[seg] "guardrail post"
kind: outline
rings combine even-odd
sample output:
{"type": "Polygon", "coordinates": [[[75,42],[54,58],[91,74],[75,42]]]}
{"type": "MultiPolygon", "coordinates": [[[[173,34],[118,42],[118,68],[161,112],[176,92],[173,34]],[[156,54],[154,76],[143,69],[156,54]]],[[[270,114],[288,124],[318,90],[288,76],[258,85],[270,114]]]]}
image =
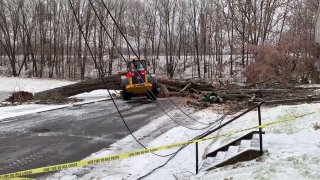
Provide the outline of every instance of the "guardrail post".
{"type": "Polygon", "coordinates": [[[196,174],[198,174],[198,168],[199,170],[198,165],[198,142],[195,143],[196,147],[196,174]]]}
{"type": "Polygon", "coordinates": [[[263,152],[263,144],[262,135],[262,131],[261,124],[262,126],[261,117],[261,103],[258,107],[258,111],[259,125],[259,133],[260,147],[260,153],[262,156],[263,152]]]}

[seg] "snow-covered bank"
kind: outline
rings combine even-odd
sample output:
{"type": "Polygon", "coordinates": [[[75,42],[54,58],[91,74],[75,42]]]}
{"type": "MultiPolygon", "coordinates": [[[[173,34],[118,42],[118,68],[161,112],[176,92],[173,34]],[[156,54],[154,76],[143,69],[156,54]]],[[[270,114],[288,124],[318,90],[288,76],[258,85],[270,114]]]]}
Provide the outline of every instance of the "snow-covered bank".
{"type": "MultiPolygon", "coordinates": [[[[264,148],[266,152],[260,159],[246,162],[238,163],[234,165],[215,169],[215,170],[192,177],[191,179],[271,179],[320,179],[320,157],[318,152],[320,151],[320,131],[315,129],[314,130],[314,125],[320,122],[319,113],[320,104],[302,104],[304,105],[286,106],[279,106],[275,108],[271,108],[269,112],[264,110],[263,114],[272,113],[281,118],[299,114],[303,114],[311,112],[316,112],[316,113],[303,117],[297,119],[293,121],[266,128],[263,130],[267,133],[264,136],[264,148]]],[[[264,120],[267,120],[264,115],[264,120]]]]}
{"type": "MultiPolygon", "coordinates": [[[[73,106],[91,103],[110,99],[107,90],[96,90],[94,91],[73,96],[70,98],[76,98],[84,100],[80,102],[71,103],[60,105],[55,105],[33,104],[26,104],[18,105],[14,106],[0,107],[0,120],[29,114],[36,113],[58,109],[73,106]]],[[[8,77],[0,77],[0,92],[28,91],[29,92],[34,93],[62,86],[69,85],[76,82],[62,80],[40,79],[31,79],[8,77]]],[[[120,93],[115,91],[111,91],[111,93],[120,93]]]]}
{"type": "MultiPolygon", "coordinates": [[[[217,169],[207,173],[201,173],[195,176],[195,145],[190,145],[181,151],[165,166],[155,171],[144,179],[223,179],[227,178],[240,179],[283,179],[297,177],[299,179],[319,179],[319,165],[320,159],[317,152],[320,150],[320,132],[313,129],[315,123],[320,122],[319,113],[315,113],[300,118],[293,121],[265,128],[266,135],[264,135],[264,146],[267,151],[263,157],[257,161],[255,160],[217,169]]],[[[155,168],[165,163],[169,157],[160,157],[150,154],[86,167],[70,169],[59,172],[47,178],[48,179],[137,179],[155,168]]],[[[146,138],[146,133],[150,133],[160,126],[162,121],[167,117],[163,116],[136,132],[136,136],[148,147],[153,147],[191,139],[204,131],[194,131],[181,127],[176,127],[164,133],[154,140],[146,138]]],[[[320,109],[320,104],[301,104],[303,105],[285,106],[281,106],[270,108],[262,108],[262,114],[263,122],[265,123],[274,121],[278,119],[311,112],[316,111],[320,109]]],[[[123,152],[127,152],[142,148],[129,136],[114,144],[108,149],[103,150],[92,155],[87,158],[100,157],[123,152]]],[[[223,132],[240,129],[257,125],[257,112],[250,112],[235,123],[232,123],[224,128],[223,132]]],[[[205,148],[210,144],[212,149],[216,148],[239,135],[223,137],[214,142],[207,141],[199,144],[200,146],[199,158],[200,160],[205,148]]],[[[211,121],[219,116],[214,112],[207,109],[193,114],[198,119],[204,121],[211,121]]],[[[157,153],[163,155],[169,154],[176,151],[177,149],[162,151],[157,153]]],[[[202,126],[198,124],[193,126],[202,126]]]]}
{"type": "Polygon", "coordinates": [[[76,82],[72,81],[63,80],[45,79],[23,78],[13,77],[0,77],[0,91],[12,92],[23,91],[34,93],[54,88],[67,85],[73,84],[76,82]]]}
{"type": "Polygon", "coordinates": [[[320,131],[311,130],[303,130],[299,132],[291,134],[281,133],[269,133],[264,136],[264,148],[268,151],[260,158],[262,159],[239,163],[235,165],[219,168],[205,174],[201,174],[191,179],[238,179],[242,180],[253,179],[274,179],[289,180],[296,179],[294,180],[303,179],[320,179],[320,159],[319,155],[320,147],[320,131]]]}
{"type": "Polygon", "coordinates": [[[93,92],[90,93],[85,93],[89,95],[88,96],[82,95],[81,98],[84,98],[84,101],[59,105],[55,105],[35,104],[25,104],[21,105],[13,106],[0,107],[0,118],[0,122],[4,122],[1,120],[14,117],[26,115],[36,113],[55,110],[68,107],[81,105],[88,104],[96,102],[105,101],[110,99],[106,91],[105,94],[104,98],[97,98],[99,97],[94,98],[93,94],[95,93],[93,92]]]}
{"type": "MultiPolygon", "coordinates": [[[[108,94],[107,90],[96,90],[94,91],[73,96],[70,98],[76,98],[84,100],[80,102],[75,102],[66,104],[58,105],[52,104],[54,105],[36,104],[25,104],[14,106],[12,106],[0,107],[0,121],[3,119],[15,117],[30,114],[37,113],[54,110],[73,106],[77,106],[96,102],[105,101],[110,99],[110,97],[108,94]]],[[[120,92],[112,90],[112,91],[109,92],[113,93],[117,94],[120,92]]]]}

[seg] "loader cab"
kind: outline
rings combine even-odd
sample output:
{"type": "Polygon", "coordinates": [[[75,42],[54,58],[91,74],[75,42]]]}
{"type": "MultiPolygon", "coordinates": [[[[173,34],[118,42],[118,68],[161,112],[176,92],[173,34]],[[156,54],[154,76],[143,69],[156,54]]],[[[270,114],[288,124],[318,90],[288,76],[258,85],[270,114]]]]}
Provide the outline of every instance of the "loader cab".
{"type": "Polygon", "coordinates": [[[132,59],[128,61],[127,66],[127,71],[125,75],[121,76],[121,85],[122,89],[121,94],[124,100],[131,100],[131,97],[138,96],[146,96],[150,99],[155,100],[157,99],[157,95],[159,91],[157,83],[155,79],[156,77],[150,74],[149,75],[147,70],[150,65],[150,64],[147,60],[143,59],[137,60],[139,59],[132,59]]]}
{"type": "Polygon", "coordinates": [[[130,60],[127,64],[127,71],[138,71],[147,70],[148,68],[149,65],[150,67],[150,62],[144,59],[139,60],[135,59],[130,60]]]}

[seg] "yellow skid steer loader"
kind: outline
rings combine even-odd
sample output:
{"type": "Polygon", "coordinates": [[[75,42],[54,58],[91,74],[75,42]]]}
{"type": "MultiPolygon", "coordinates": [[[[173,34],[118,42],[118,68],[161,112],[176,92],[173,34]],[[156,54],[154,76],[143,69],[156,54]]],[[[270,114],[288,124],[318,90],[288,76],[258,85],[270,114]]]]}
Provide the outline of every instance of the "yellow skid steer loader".
{"type": "Polygon", "coordinates": [[[152,100],[156,100],[159,92],[159,87],[156,81],[156,79],[155,75],[148,74],[146,67],[150,65],[148,61],[144,59],[140,60],[134,59],[132,59],[128,61],[127,66],[127,70],[125,74],[121,76],[121,85],[122,89],[121,94],[123,100],[131,100],[132,97],[142,96],[146,96],[150,99],[152,100]]]}

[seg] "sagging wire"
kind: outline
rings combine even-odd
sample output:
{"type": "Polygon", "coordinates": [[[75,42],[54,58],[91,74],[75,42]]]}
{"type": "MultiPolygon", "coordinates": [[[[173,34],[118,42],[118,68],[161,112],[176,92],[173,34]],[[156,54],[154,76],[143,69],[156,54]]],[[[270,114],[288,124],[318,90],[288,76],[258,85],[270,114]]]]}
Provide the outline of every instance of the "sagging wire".
{"type": "MultiPolygon", "coordinates": [[[[94,12],[105,32],[111,41],[113,45],[116,49],[122,58],[126,63],[128,62],[121,52],[112,38],[104,24],[98,14],[98,13],[91,0],[89,0],[89,2],[94,12]]],[[[192,130],[204,130],[210,127],[215,122],[209,124],[201,122],[195,119],[191,119],[199,123],[206,125],[206,127],[200,128],[196,128],[188,127],[180,123],[172,117],[170,116],[168,112],[166,112],[164,108],[162,108],[159,104],[154,101],[153,101],[159,109],[161,109],[164,114],[166,115],[173,121],[180,126],[192,130]]],[[[131,45],[126,38],[109,10],[104,2],[103,1],[105,9],[106,8],[108,13],[118,28],[120,32],[125,39],[128,44],[132,49],[133,53],[137,56],[138,60],[141,62],[140,58],[138,57],[136,53],[133,49],[131,45]]],[[[168,98],[174,105],[176,107],[181,111],[182,111],[182,109],[176,105],[176,104],[172,99],[168,98]]],[[[147,87],[148,90],[144,90],[148,93],[151,93],[153,97],[157,96],[147,87]]],[[[155,81],[155,80],[147,70],[147,68],[141,63],[144,68],[153,80],[155,81]]],[[[138,72],[138,76],[144,81],[140,74],[138,72]]],[[[185,114],[188,116],[186,113],[185,114]]]]}
{"type": "MultiPolygon", "coordinates": [[[[170,161],[177,155],[177,153],[184,149],[184,148],[188,145],[184,146],[178,149],[178,151],[169,158],[168,159],[165,163],[153,169],[146,174],[138,178],[137,180],[139,180],[143,179],[148,176],[155,172],[157,170],[167,165],[169,162],[170,161]]],[[[224,120],[226,116],[222,116],[224,117],[221,117],[219,121],[221,121],[218,123],[220,127],[220,124],[221,126],[223,120],[224,120]]],[[[200,137],[202,136],[200,135],[197,136],[190,141],[196,140],[200,137]]],[[[221,131],[218,132],[218,133],[219,134],[221,131]]],[[[204,134],[207,132],[203,133],[204,134]]]]}
{"type": "MultiPolygon", "coordinates": [[[[87,39],[80,24],[80,21],[76,14],[76,12],[71,0],[68,0],[69,4],[72,9],[73,14],[75,18],[79,29],[85,41],[85,43],[93,60],[95,65],[98,70],[99,76],[104,84],[109,96],[110,96],[111,100],[116,108],[117,111],[120,117],[126,128],[130,134],[135,140],[137,142],[145,149],[149,149],[141,143],[135,136],[124,119],[124,118],[115,101],[107,86],[103,76],[100,69],[98,68],[96,59],[90,47],[87,39]]],[[[160,155],[153,152],[150,152],[153,154],[160,157],[166,157],[171,156],[176,153],[176,152],[166,155],[160,155]]]]}
{"type": "MultiPolygon", "coordinates": [[[[149,74],[151,78],[155,81],[155,80],[151,75],[151,73],[146,69],[148,68],[144,67],[143,63],[141,63],[141,59],[140,58],[134,50],[134,49],[130,43],[127,38],[122,31],[119,25],[112,14],[111,13],[105,2],[102,0],[100,0],[102,4],[107,11],[107,12],[118,29],[120,33],[133,53],[144,68],[146,70],[147,74],[149,74]]],[[[203,130],[211,126],[213,124],[208,123],[204,123],[192,117],[185,112],[169,97],[168,96],[168,100],[177,108],[185,115],[192,120],[201,124],[206,125],[207,125],[207,127],[199,129],[191,129],[194,130],[203,130]]],[[[152,96],[156,97],[153,92],[148,89],[152,95],[152,96]]],[[[120,53],[122,53],[119,50],[117,51],[120,53]]],[[[112,41],[112,38],[111,39],[112,41]]]]}

